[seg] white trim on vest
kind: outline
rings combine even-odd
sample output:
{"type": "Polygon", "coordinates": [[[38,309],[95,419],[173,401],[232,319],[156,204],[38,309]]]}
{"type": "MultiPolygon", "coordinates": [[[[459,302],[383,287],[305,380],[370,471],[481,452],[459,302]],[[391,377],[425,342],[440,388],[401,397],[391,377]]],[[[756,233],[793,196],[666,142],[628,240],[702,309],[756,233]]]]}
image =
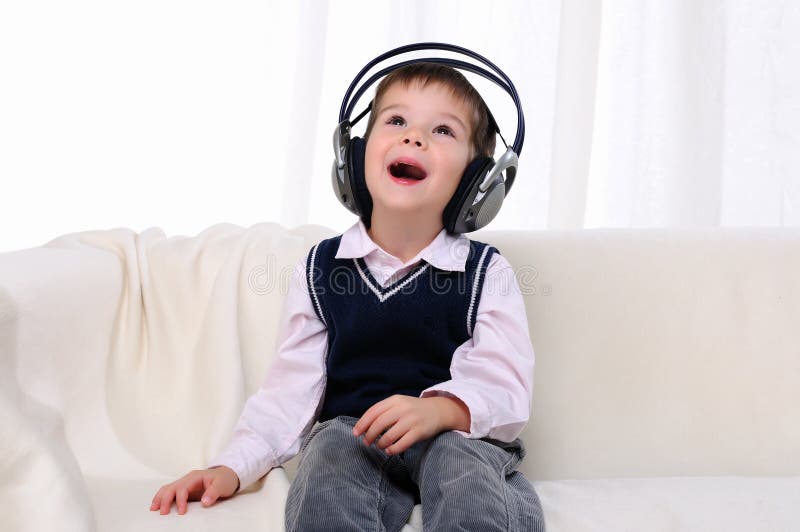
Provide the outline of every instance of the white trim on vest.
{"type": "Polygon", "coordinates": [[[326,322],[316,293],[315,286],[313,279],[313,274],[316,254],[319,243],[312,248],[310,262],[307,274],[308,276],[308,282],[311,292],[313,300],[323,324],[327,327],[327,323],[326,322]]]}
{"type": "Polygon", "coordinates": [[[477,265],[470,301],[467,314],[467,321],[466,323],[468,335],[472,337],[472,329],[471,324],[475,301],[483,263],[490,247],[489,244],[485,245],[481,256],[477,265]]]}
{"type": "Polygon", "coordinates": [[[365,283],[378,298],[381,303],[396,293],[424,272],[428,268],[429,264],[427,263],[395,288],[385,294],[383,294],[371,283],[359,264],[357,259],[354,258],[353,261],[358,271],[360,276],[365,283]]]}

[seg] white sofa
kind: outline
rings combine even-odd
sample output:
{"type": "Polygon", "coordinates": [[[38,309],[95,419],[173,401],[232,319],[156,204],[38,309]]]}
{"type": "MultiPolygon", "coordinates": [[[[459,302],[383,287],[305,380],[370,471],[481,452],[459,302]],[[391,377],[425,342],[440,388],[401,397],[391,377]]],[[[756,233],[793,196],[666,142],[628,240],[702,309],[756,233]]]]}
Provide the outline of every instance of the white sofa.
{"type": "MultiPolygon", "coordinates": [[[[514,266],[526,300],[532,340],[537,357],[532,419],[522,436],[528,452],[521,468],[539,493],[550,532],[619,531],[800,531],[800,229],[597,229],[579,231],[483,231],[470,236],[495,244],[514,266]]],[[[290,230],[265,222],[248,228],[220,223],[193,237],[166,237],[158,227],[137,233],[127,229],[70,233],[38,247],[0,254],[0,529],[8,531],[282,530],[285,498],[296,459],[238,495],[207,509],[190,502],[188,514],[162,516],[148,510],[157,487],[205,464],[225,445],[246,397],[256,390],[270,362],[288,271],[315,241],[333,234],[331,229],[312,225],[290,230]]],[[[418,508],[406,529],[420,529],[418,508]]]]}

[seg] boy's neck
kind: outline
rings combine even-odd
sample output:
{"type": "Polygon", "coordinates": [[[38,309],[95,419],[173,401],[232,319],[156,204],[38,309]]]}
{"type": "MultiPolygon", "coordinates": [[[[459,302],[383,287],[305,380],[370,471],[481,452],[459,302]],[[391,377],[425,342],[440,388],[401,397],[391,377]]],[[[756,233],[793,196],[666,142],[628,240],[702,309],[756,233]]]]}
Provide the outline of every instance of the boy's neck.
{"type": "Polygon", "coordinates": [[[420,216],[382,215],[375,209],[372,214],[370,227],[368,233],[372,240],[385,251],[398,258],[404,263],[411,259],[432,242],[443,228],[440,217],[436,221],[420,216]]]}

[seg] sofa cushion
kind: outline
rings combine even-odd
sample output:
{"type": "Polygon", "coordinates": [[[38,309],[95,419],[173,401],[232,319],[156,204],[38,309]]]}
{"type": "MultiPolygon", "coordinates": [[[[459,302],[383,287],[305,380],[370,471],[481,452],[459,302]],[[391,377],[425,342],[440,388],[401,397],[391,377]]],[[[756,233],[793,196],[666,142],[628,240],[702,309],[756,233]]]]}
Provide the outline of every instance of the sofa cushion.
{"type": "Polygon", "coordinates": [[[689,228],[685,229],[600,229],[565,231],[487,231],[475,236],[496,246],[512,265],[523,290],[536,360],[531,421],[521,436],[529,451],[520,469],[533,480],[694,476],[800,476],[800,327],[800,230],[793,228],[689,228]]]}
{"type": "Polygon", "coordinates": [[[798,529],[800,521],[800,477],[663,477],[590,480],[543,481],[533,483],[543,505],[548,532],[640,532],[743,532],[764,531],[787,532],[798,529]]]}
{"type": "Polygon", "coordinates": [[[204,508],[199,501],[188,502],[186,514],[179,515],[174,502],[168,515],[149,510],[153,498],[159,487],[176,479],[168,477],[146,479],[87,477],[86,480],[95,515],[97,531],[132,532],[148,531],[191,532],[233,530],[237,531],[256,530],[267,532],[280,532],[284,530],[284,507],[289,484],[283,469],[277,468],[261,479],[231,498],[219,501],[210,507],[204,508]]]}

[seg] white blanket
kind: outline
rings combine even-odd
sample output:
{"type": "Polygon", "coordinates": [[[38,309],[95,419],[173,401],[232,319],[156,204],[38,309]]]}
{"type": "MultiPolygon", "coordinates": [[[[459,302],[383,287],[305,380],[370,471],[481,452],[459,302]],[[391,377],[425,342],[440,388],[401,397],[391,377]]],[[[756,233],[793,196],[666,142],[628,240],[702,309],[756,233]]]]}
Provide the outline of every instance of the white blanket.
{"type": "MultiPolygon", "coordinates": [[[[272,356],[287,275],[313,243],[332,234],[328,228],[306,226],[293,232],[265,222],[246,229],[232,224],[216,224],[194,237],[167,237],[158,227],[138,234],[128,229],[80,232],[61,236],[42,247],[0,255],[0,356],[2,387],[0,394],[0,510],[4,530],[51,530],[55,521],[62,530],[91,530],[95,527],[87,479],[173,479],[195,468],[201,468],[226,444],[246,398],[258,387],[272,356]]],[[[130,502],[145,511],[150,499],[130,502]]]]}

